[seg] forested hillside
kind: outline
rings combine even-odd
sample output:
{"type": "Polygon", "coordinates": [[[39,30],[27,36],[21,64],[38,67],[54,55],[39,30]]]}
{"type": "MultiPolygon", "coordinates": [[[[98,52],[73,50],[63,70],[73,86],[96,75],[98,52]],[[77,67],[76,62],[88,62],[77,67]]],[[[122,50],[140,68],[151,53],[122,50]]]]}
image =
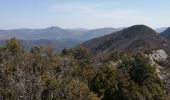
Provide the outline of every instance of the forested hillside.
{"type": "Polygon", "coordinates": [[[170,53],[170,42],[163,37],[159,35],[158,34],[158,33],[154,31],[154,30],[149,27],[145,25],[135,25],[124,29],[120,31],[109,34],[102,37],[97,38],[84,42],[83,45],[91,50],[92,52],[97,53],[103,53],[118,52],[128,52],[135,53],[139,51],[144,51],[148,49],[162,49],[166,50],[167,53],[170,53]]]}
{"type": "MultiPolygon", "coordinates": [[[[0,100],[169,100],[168,95],[168,85],[166,79],[168,77],[160,78],[160,74],[158,72],[158,64],[154,63],[148,55],[143,52],[140,52],[134,55],[129,53],[116,53],[111,55],[106,59],[98,62],[93,54],[86,48],[82,46],[70,49],[64,49],[61,54],[55,52],[52,47],[35,47],[30,50],[24,49],[21,42],[15,39],[12,39],[5,42],[5,44],[0,47],[0,100]]],[[[158,63],[164,63],[166,59],[163,60],[158,63]]]]}

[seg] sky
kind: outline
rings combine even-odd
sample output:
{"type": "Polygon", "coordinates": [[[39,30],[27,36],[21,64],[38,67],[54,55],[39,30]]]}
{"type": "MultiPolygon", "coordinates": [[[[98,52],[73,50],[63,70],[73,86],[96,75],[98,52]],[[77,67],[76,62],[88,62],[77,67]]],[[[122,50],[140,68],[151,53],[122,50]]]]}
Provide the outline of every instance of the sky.
{"type": "Polygon", "coordinates": [[[170,15],[170,0],[0,0],[0,29],[5,29],[28,28],[43,28],[53,26],[58,26],[64,28],[86,28],[90,29],[94,28],[113,27],[117,28],[118,27],[126,27],[138,24],[144,24],[153,28],[170,26],[170,19],[169,21],[170,15]]]}

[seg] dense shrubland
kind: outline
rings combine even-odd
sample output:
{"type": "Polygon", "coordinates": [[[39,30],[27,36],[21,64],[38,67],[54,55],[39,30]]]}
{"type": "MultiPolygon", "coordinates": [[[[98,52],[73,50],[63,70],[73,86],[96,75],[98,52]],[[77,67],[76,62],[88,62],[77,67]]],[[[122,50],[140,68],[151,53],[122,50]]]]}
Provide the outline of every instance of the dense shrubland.
{"type": "Polygon", "coordinates": [[[160,80],[155,70],[154,65],[151,65],[148,59],[145,55],[141,53],[136,55],[126,54],[121,55],[115,54],[111,55],[107,60],[102,62],[102,64],[98,65],[93,54],[86,48],[82,47],[78,47],[70,49],[65,49],[59,54],[54,51],[52,47],[45,47],[41,46],[32,48],[31,50],[27,50],[22,47],[20,42],[14,38],[10,40],[6,41],[6,43],[0,47],[0,100],[168,100],[168,92],[164,82],[160,80]],[[122,61],[116,66],[112,63],[117,61],[120,60],[122,61]]]}

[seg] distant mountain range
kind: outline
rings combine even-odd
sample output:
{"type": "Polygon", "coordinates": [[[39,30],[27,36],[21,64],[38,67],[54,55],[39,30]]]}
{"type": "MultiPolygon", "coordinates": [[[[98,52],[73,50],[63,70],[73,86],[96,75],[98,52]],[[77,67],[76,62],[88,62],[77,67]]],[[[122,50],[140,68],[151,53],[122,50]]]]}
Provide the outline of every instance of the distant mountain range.
{"type": "Polygon", "coordinates": [[[84,41],[88,40],[102,36],[109,34],[114,32],[119,31],[124,28],[99,28],[101,29],[96,29],[87,31],[83,34],[80,36],[81,40],[85,40],[84,41]]]}
{"type": "Polygon", "coordinates": [[[5,30],[0,30],[0,39],[2,40],[9,39],[14,37],[18,39],[25,40],[37,40],[41,39],[54,40],[59,40],[74,39],[74,40],[76,39],[81,41],[85,41],[90,39],[102,36],[113,32],[121,30],[123,28],[103,28],[91,30],[89,29],[82,29],[84,28],[78,29],[63,29],[59,27],[48,27],[50,28],[40,29],[21,29],[5,30]]]}
{"type": "MultiPolygon", "coordinates": [[[[86,29],[82,28],[76,29],[65,29],[58,27],[53,27],[55,26],[47,28],[41,29],[20,29],[4,30],[0,30],[0,40],[2,40],[3,41],[14,37],[23,41],[24,48],[25,47],[30,48],[39,45],[50,45],[48,44],[54,45],[60,50],[64,48],[68,48],[73,47],[83,42],[91,39],[98,38],[103,36],[107,37],[108,34],[113,33],[114,33],[123,29],[125,28],[108,28],[110,27],[95,29],[86,29]]],[[[161,27],[154,30],[158,33],[161,33],[161,35],[170,39],[170,35],[167,35],[168,31],[164,31],[168,27],[161,27]],[[162,32],[163,31],[165,32],[162,32]]],[[[115,35],[112,37],[115,38],[115,35]]],[[[120,33],[122,32],[119,32],[116,34],[120,33]]]]}
{"type": "Polygon", "coordinates": [[[155,31],[159,33],[160,33],[166,30],[168,27],[159,27],[161,28],[156,28],[155,31]]]}
{"type": "Polygon", "coordinates": [[[132,26],[117,32],[112,33],[108,35],[106,35],[102,37],[97,38],[87,41],[82,44],[83,45],[88,48],[93,52],[99,54],[103,53],[120,52],[131,52],[136,53],[134,52],[144,51],[150,49],[163,49],[167,51],[170,55],[170,42],[164,38],[162,37],[156,32],[152,29],[147,26],[143,25],[134,25],[136,26],[132,26]]]}
{"type": "Polygon", "coordinates": [[[0,30],[0,39],[7,39],[15,37],[18,39],[27,40],[34,40],[45,39],[49,40],[53,39],[51,40],[57,39],[55,40],[71,39],[75,38],[75,34],[77,34],[80,32],[78,31],[64,30],[64,29],[57,27],[48,27],[50,28],[40,29],[22,29],[6,30],[0,30]]]}
{"type": "Polygon", "coordinates": [[[51,44],[57,46],[60,50],[64,48],[69,48],[81,43],[87,40],[88,40],[102,36],[113,32],[121,30],[122,29],[116,28],[108,28],[94,29],[94,30],[79,28],[81,29],[63,29],[59,27],[48,27],[50,28],[38,29],[20,29],[4,30],[0,30],[0,40],[4,40],[3,41],[14,37],[23,41],[24,48],[25,47],[26,47],[30,48],[34,46],[41,45],[47,45],[51,44]]]}

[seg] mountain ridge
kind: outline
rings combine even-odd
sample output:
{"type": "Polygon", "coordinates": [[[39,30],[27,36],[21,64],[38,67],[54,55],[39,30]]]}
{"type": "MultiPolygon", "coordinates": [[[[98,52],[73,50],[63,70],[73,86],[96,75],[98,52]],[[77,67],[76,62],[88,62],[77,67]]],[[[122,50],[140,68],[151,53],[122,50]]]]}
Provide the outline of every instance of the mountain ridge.
{"type": "Polygon", "coordinates": [[[91,39],[95,37],[99,37],[105,35],[103,34],[108,34],[113,32],[116,31],[115,28],[109,28],[109,32],[108,30],[107,32],[108,28],[104,28],[92,30],[80,29],[65,29],[55,26],[51,26],[51,27],[39,29],[27,29],[29,28],[16,29],[4,30],[0,30],[0,39],[2,43],[1,43],[2,45],[3,41],[13,38],[20,39],[18,40],[24,41],[24,47],[28,48],[32,48],[31,47],[43,44],[48,45],[48,44],[51,45],[51,44],[57,46],[55,47],[60,47],[60,51],[64,48],[70,48],[75,46],[83,42],[84,41],[91,39]],[[101,34],[96,34],[96,33],[100,33],[101,34]],[[93,35],[94,34],[96,35],[93,35]],[[28,43],[29,42],[31,43],[28,43]],[[46,42],[48,43],[45,43],[46,42]]]}
{"type": "Polygon", "coordinates": [[[169,40],[170,40],[170,27],[169,27],[164,31],[160,34],[160,35],[169,40]]]}
{"type": "Polygon", "coordinates": [[[60,27],[56,26],[52,26],[50,27],[38,29],[32,29],[26,28],[16,29],[2,30],[1,28],[0,33],[0,40],[4,39],[2,40],[13,38],[13,37],[24,40],[28,40],[45,39],[71,39],[69,38],[73,39],[76,39],[84,41],[94,38],[102,36],[106,34],[108,34],[116,31],[120,28],[109,28],[105,27],[107,28],[91,29],[82,29],[84,28],[78,29],[64,29],[60,27]],[[98,34],[99,33],[101,34],[98,34]]]}
{"type": "Polygon", "coordinates": [[[88,48],[93,52],[97,53],[101,53],[118,52],[133,52],[146,50],[147,48],[154,49],[160,48],[161,49],[167,49],[167,50],[170,54],[170,48],[167,46],[170,46],[168,41],[164,38],[158,35],[154,30],[147,26],[143,25],[136,25],[129,27],[120,31],[112,33],[108,35],[102,36],[104,37],[97,38],[87,41],[82,44],[83,45],[88,48]]]}

